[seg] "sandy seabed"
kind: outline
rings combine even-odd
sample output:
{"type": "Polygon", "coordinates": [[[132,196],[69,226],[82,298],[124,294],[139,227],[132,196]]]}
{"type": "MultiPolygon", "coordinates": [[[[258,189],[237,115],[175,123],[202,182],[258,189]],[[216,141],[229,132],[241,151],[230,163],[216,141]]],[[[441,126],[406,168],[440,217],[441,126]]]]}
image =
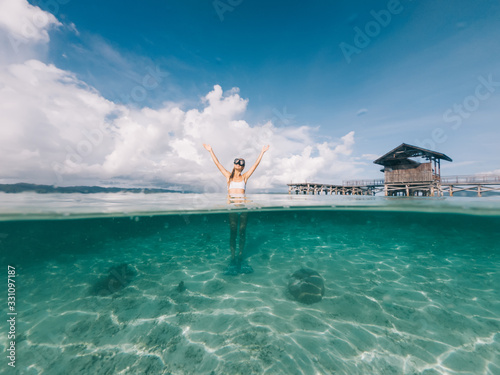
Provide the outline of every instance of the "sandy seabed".
{"type": "Polygon", "coordinates": [[[352,233],[334,232],[325,237],[328,224],[314,223],[314,230],[304,229],[299,236],[288,233],[286,223],[277,222],[270,233],[256,231],[247,234],[248,261],[255,271],[251,274],[225,275],[224,271],[229,262],[228,231],[216,231],[203,227],[197,236],[173,230],[147,237],[107,241],[97,254],[65,254],[57,259],[22,267],[18,272],[20,310],[17,347],[19,374],[356,374],[500,374],[500,265],[498,253],[483,252],[471,258],[469,253],[439,250],[441,243],[430,244],[426,250],[409,242],[388,241],[382,244],[377,236],[359,238],[354,247],[352,233]],[[303,266],[317,270],[325,280],[326,293],[322,301],[311,305],[300,304],[285,293],[289,274],[303,266]],[[126,262],[136,273],[130,284],[109,296],[96,296],[89,292],[96,281],[105,276],[109,267],[126,262]],[[178,291],[180,281],[184,282],[186,291],[178,291]]]}

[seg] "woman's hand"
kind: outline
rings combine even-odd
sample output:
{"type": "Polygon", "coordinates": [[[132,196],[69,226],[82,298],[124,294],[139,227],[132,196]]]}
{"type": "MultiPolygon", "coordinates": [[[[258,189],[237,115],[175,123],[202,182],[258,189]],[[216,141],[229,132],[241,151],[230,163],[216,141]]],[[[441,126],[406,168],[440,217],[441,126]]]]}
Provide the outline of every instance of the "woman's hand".
{"type": "Polygon", "coordinates": [[[203,144],[204,148],[208,151],[212,151],[212,150],[211,146],[207,144],[203,144]]]}
{"type": "Polygon", "coordinates": [[[262,149],[263,154],[265,152],[269,149],[269,145],[266,146],[265,145],[262,149]]]}

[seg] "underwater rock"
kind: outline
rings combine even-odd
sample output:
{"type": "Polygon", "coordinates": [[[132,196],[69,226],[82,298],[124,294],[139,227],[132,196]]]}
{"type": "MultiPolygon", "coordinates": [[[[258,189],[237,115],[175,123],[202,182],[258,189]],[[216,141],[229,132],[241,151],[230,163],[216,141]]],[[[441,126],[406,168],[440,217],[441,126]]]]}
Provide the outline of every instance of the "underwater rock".
{"type": "Polygon", "coordinates": [[[178,284],[177,289],[177,291],[180,293],[184,292],[186,289],[186,287],[183,281],[182,281],[178,284]]]}
{"type": "Polygon", "coordinates": [[[116,292],[121,290],[130,284],[135,275],[134,269],[127,264],[120,264],[120,265],[111,267],[108,272],[107,276],[97,281],[92,288],[91,294],[101,296],[108,296],[116,292]]]}
{"type": "Polygon", "coordinates": [[[312,304],[321,301],[325,291],[323,278],[319,274],[318,272],[307,268],[303,268],[293,273],[288,284],[288,292],[298,301],[305,304],[312,304]]]}

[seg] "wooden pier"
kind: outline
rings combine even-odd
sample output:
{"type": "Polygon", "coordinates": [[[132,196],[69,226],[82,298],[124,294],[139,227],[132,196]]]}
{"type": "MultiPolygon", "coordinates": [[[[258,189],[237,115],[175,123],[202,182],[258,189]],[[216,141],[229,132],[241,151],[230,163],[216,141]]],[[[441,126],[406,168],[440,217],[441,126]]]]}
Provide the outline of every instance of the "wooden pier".
{"type": "Polygon", "coordinates": [[[463,175],[461,176],[445,176],[441,177],[440,181],[419,183],[409,183],[393,184],[386,188],[383,180],[344,181],[341,185],[337,185],[314,183],[292,183],[288,184],[288,193],[320,195],[320,194],[331,195],[374,195],[378,192],[384,191],[384,195],[389,196],[453,196],[455,192],[466,191],[475,192],[479,198],[483,193],[492,191],[500,193],[500,175],[463,175]]]}
{"type": "Polygon", "coordinates": [[[288,184],[289,188],[288,193],[292,194],[293,191],[297,194],[308,194],[319,195],[323,193],[333,195],[374,195],[378,190],[382,190],[381,186],[383,187],[383,180],[381,185],[369,184],[365,185],[358,185],[354,184],[348,185],[335,185],[315,183],[298,183],[296,184],[292,183],[288,184]]]}
{"type": "Polygon", "coordinates": [[[467,191],[476,192],[479,198],[485,192],[500,192],[500,175],[441,176],[440,160],[452,161],[453,160],[444,154],[403,143],[383,156],[374,161],[374,163],[383,165],[384,179],[374,180],[363,180],[343,181],[341,185],[324,184],[308,182],[288,184],[288,193],[318,195],[323,193],[327,195],[374,195],[378,192],[384,191],[384,196],[442,196],[446,195],[453,196],[455,192],[467,191]],[[421,163],[411,159],[418,157],[423,158],[430,162],[421,163]]]}

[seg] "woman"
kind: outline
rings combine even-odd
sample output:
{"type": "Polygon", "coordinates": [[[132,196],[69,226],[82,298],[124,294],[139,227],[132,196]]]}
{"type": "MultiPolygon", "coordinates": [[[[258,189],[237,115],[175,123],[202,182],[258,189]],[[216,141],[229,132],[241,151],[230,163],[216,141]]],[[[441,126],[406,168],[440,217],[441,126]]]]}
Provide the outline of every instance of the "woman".
{"type": "MultiPolygon", "coordinates": [[[[202,144],[210,153],[214,162],[223,175],[226,177],[228,189],[228,203],[233,204],[237,207],[243,207],[246,200],[245,196],[246,184],[249,178],[253,173],[259,164],[265,152],[269,149],[269,145],[263,147],[261,152],[255,164],[246,172],[242,174],[245,164],[244,158],[235,158],[232,172],[227,171],[220,163],[216,157],[210,145],[202,144]]],[[[243,262],[243,254],[246,238],[247,212],[241,212],[239,213],[229,213],[230,229],[230,237],[231,263],[225,273],[232,275],[239,273],[250,273],[254,271],[249,265],[243,262]],[[240,217],[239,230],[239,250],[238,259],[235,258],[236,250],[236,242],[238,223],[240,217]]]]}

